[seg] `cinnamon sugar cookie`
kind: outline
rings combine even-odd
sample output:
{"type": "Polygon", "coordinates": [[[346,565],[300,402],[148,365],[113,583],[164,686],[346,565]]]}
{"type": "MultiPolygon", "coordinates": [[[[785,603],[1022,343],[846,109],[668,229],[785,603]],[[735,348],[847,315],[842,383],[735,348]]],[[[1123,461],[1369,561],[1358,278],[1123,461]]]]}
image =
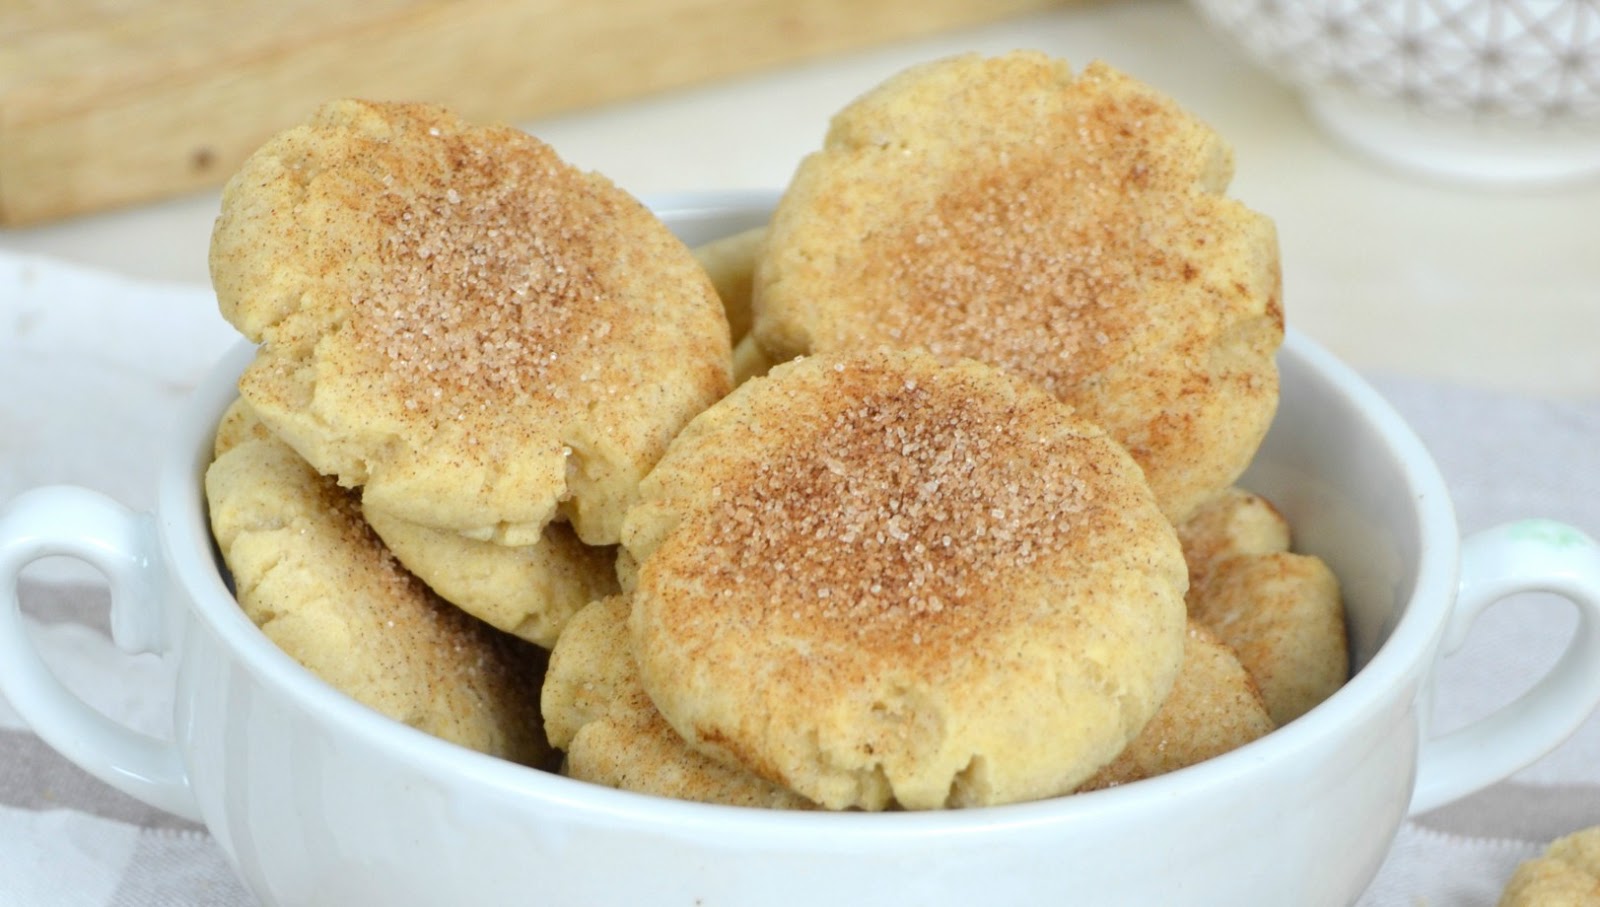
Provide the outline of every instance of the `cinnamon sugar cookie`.
{"type": "Polygon", "coordinates": [[[553,646],[569,618],[588,603],[616,591],[615,548],[585,545],[566,523],[550,524],[535,545],[500,545],[409,523],[380,510],[365,509],[363,514],[373,530],[399,561],[441,597],[496,628],[547,648],[553,646]]]}
{"type": "Polygon", "coordinates": [[[753,319],[752,302],[754,272],[766,239],[766,227],[753,228],[694,247],[694,255],[707,272],[723,304],[733,342],[732,357],[733,384],[738,385],[752,377],[764,375],[774,364],[749,333],[753,319]]]}
{"type": "Polygon", "coordinates": [[[1256,682],[1275,724],[1286,724],[1328,697],[1349,679],[1349,651],[1341,591],[1336,577],[1320,557],[1290,552],[1290,525],[1271,503],[1247,490],[1232,488],[1210,500],[1177,528],[1189,569],[1190,583],[1187,600],[1191,617],[1211,629],[1232,648],[1256,682]]]}
{"type": "Polygon", "coordinates": [[[1498,901],[1498,907],[1600,907],[1600,825],[1584,829],[1553,841],[1541,856],[1524,862],[1517,867],[1498,901]]]}
{"type": "Polygon", "coordinates": [[[766,228],[761,225],[696,246],[692,250],[697,260],[706,271],[723,305],[732,342],[736,345],[748,334],[753,320],[751,301],[754,270],[766,237],[766,228]]]}
{"type": "Polygon", "coordinates": [[[946,364],[915,351],[864,351],[799,359],[745,385],[689,424],[645,482],[624,527],[623,545],[636,562],[630,628],[642,684],[667,722],[695,748],[832,808],[929,808],[1014,802],[1069,792],[1122,750],[1150,718],[1171,688],[1183,653],[1185,570],[1178,542],[1133,460],[1102,431],[1029,382],[967,359],[946,364]]]}
{"type": "Polygon", "coordinates": [[[266,425],[322,473],[362,489],[364,504],[408,522],[505,544],[536,544],[548,523],[564,516],[590,544],[613,544],[638,482],[680,427],[729,388],[730,344],[725,317],[708,279],[687,248],[643,206],[602,177],[572,168],[540,141],[508,127],[475,127],[432,105],[339,101],[322,106],[306,124],[281,133],[251,156],[225,187],[211,248],[211,273],[223,314],[262,350],[240,379],[240,389],[266,425]]]}
{"type": "Polygon", "coordinates": [[[1275,727],[1256,684],[1231,649],[1203,625],[1190,620],[1182,667],[1171,692],[1142,732],[1116,757],[1078,790],[1095,790],[1161,775],[1218,756],[1270,733],[1275,727]]]}
{"type": "Polygon", "coordinates": [[[1339,583],[1322,559],[1288,551],[1228,559],[1192,590],[1187,600],[1192,617],[1212,630],[1232,648],[1256,682],[1276,724],[1287,724],[1330,696],[1349,679],[1349,656],[1339,583]]]}
{"type": "Polygon", "coordinates": [[[1223,195],[1232,173],[1232,152],[1216,134],[1165,96],[1098,62],[1074,77],[1065,64],[1036,53],[1018,52],[995,58],[962,56],[910,68],[846,107],[834,117],[822,149],[804,159],[776,209],[754,281],[755,337],[772,362],[809,353],[888,344],[980,359],[1032,380],[1108,430],[1142,466],[1164,512],[1175,522],[1238,477],[1255,453],[1276,407],[1277,375],[1273,357],[1283,335],[1278,253],[1273,223],[1223,195]]]}
{"type": "Polygon", "coordinates": [[[1292,532],[1287,521],[1268,500],[1245,489],[1230,487],[1207,501],[1176,527],[1189,570],[1191,592],[1208,578],[1215,567],[1232,558],[1289,551],[1292,532]]]}
{"type": "Polygon", "coordinates": [[[725,765],[691,749],[662,719],[640,683],[626,628],[629,606],[625,598],[614,596],[590,604],[574,616],[551,655],[550,668],[542,694],[542,709],[552,745],[566,752],[562,771],[570,777],[636,792],[702,802],[784,809],[814,808],[814,803],[734,766],[725,765]]]}
{"type": "Polygon", "coordinates": [[[314,471],[289,448],[244,419],[225,420],[220,454],[207,470],[205,482],[212,528],[242,609],[280,649],[334,687],[371,708],[425,732],[480,751],[527,764],[540,764],[548,753],[538,712],[538,696],[547,656],[539,648],[491,629],[436,597],[393,559],[364,523],[352,494],[314,471]]]}

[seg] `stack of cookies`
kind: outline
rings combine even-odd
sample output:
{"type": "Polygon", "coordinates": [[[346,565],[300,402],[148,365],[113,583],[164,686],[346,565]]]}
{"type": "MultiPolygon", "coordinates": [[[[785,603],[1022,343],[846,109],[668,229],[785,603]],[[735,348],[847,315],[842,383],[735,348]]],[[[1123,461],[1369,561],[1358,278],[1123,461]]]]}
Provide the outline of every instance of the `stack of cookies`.
{"type": "Polygon", "coordinates": [[[430,733],[535,766],[550,756],[574,778],[662,796],[772,808],[925,809],[1018,802],[1125,783],[1212,757],[1291,721],[1343,683],[1348,669],[1338,585],[1320,560],[1291,552],[1287,525],[1267,501],[1233,486],[1254,455],[1277,404],[1276,350],[1284,329],[1273,225],[1225,195],[1232,155],[1213,132],[1158,93],[1098,63],[1078,75],[1043,54],[938,60],[898,75],[836,115],[822,149],[804,160],[767,226],[691,252],[636,200],[514,129],[475,127],[428,106],[337,101],[261,148],[227,186],[212,245],[212,274],[223,314],[261,348],[221,429],[207,485],[214,530],[243,608],[289,654],[353,697],[430,733]]]}
{"type": "MultiPolygon", "coordinates": [[[[539,141],[512,129],[473,127],[434,107],[347,101],[326,105],[306,124],[278,136],[254,154],[226,186],[210,257],[221,312],[261,349],[239,381],[241,408],[262,430],[220,452],[206,479],[213,526],[243,608],[288,653],[359,699],[426,730],[470,720],[543,738],[537,705],[541,670],[522,670],[523,685],[492,697],[468,674],[489,668],[507,638],[527,641],[519,660],[537,667],[575,610],[616,590],[614,546],[638,485],[682,426],[729,391],[730,346],[720,301],[694,256],[643,206],[604,179],[569,167],[539,141]],[[395,649],[426,650],[436,669],[420,674],[398,670],[395,649]],[[456,633],[457,613],[472,620],[470,640],[456,633]]],[[[478,737],[441,734],[471,746],[478,737]]]]}

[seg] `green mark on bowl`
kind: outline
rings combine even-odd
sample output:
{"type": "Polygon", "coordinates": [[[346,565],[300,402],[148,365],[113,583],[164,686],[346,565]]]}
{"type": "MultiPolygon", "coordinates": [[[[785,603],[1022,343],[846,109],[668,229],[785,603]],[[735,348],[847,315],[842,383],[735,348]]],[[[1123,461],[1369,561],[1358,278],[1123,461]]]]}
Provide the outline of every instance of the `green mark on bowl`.
{"type": "Polygon", "coordinates": [[[1530,519],[1517,522],[1510,527],[1508,533],[1512,539],[1541,542],[1561,549],[1589,546],[1595,544],[1584,533],[1568,525],[1553,520],[1537,519],[1530,519]]]}

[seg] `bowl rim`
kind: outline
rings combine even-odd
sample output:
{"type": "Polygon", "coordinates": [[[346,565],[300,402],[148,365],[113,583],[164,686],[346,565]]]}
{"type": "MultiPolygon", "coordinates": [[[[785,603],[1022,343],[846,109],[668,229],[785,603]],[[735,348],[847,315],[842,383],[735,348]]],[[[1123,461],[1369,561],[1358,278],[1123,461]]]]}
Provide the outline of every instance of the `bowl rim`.
{"type": "MultiPolygon", "coordinates": [[[[781,811],[683,801],[609,788],[509,762],[439,739],[387,717],[342,694],[278,649],[238,608],[218,568],[204,503],[203,480],[216,421],[236,393],[235,380],[256,349],[243,339],[217,362],[192,394],[162,462],[156,512],[166,566],[184,594],[168,618],[189,632],[209,632],[252,679],[279,692],[304,714],[449,784],[491,788],[500,796],[537,801],[543,808],[687,834],[710,826],[754,841],[804,835],[811,846],[859,847],[891,837],[978,835],[1031,826],[1089,821],[1095,814],[1127,811],[1140,801],[1158,802],[1210,788],[1227,787],[1265,763],[1293,760],[1385,699],[1411,687],[1410,678],[1429,670],[1455,596],[1459,536],[1446,485],[1427,449],[1397,411],[1353,369],[1291,326],[1278,356],[1295,358],[1349,401],[1372,426],[1398,464],[1416,513],[1420,546],[1413,582],[1401,615],[1380,647],[1343,687],[1307,714],[1258,740],[1198,764],[1132,784],[1030,802],[956,810],[875,813],[869,820],[856,813],[781,811]]],[[[646,200],[667,219],[686,211],[725,216],[758,215],[778,197],[770,190],[667,194],[646,200]]]]}

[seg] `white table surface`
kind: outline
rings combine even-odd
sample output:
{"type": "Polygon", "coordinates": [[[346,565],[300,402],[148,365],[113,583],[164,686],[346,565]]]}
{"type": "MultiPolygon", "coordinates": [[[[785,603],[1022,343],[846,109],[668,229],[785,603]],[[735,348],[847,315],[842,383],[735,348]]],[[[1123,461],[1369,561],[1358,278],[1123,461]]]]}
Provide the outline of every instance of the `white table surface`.
{"type": "MultiPolygon", "coordinates": [[[[819,144],[829,116],[851,99],[906,65],[957,52],[1036,47],[1081,65],[1099,57],[1165,90],[1217,128],[1237,149],[1236,196],[1275,219],[1280,229],[1288,320],[1361,369],[1566,397],[1600,393],[1600,182],[1535,191],[1489,190],[1428,183],[1387,171],[1334,144],[1315,128],[1294,95],[1254,67],[1179,0],[1115,0],[1062,9],[620,104],[519,124],[554,145],[567,160],[605,174],[635,194],[718,188],[780,188],[801,156],[819,144]]],[[[218,205],[215,191],[23,229],[0,230],[0,249],[38,253],[144,278],[204,284],[208,233],[218,205]]]]}

